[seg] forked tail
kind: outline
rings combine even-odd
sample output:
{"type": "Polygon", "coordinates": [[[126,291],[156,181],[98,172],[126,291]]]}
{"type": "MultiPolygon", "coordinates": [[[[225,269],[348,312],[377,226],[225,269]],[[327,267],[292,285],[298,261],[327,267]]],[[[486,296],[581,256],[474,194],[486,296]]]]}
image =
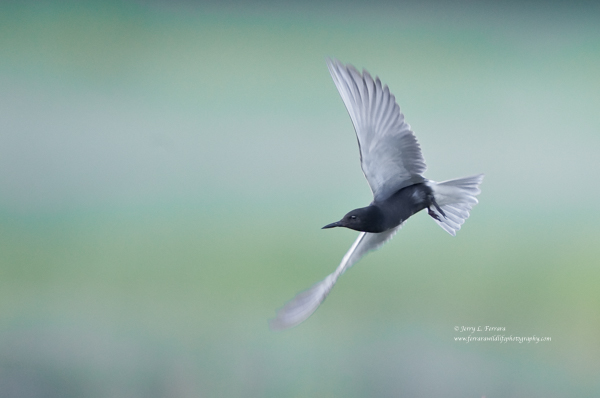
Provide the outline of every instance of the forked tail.
{"type": "Polygon", "coordinates": [[[454,236],[468,217],[471,209],[478,201],[476,197],[481,192],[479,188],[484,176],[483,174],[451,180],[438,183],[430,180],[427,184],[432,188],[434,197],[443,214],[433,205],[431,209],[438,219],[432,216],[437,223],[445,230],[449,233],[454,236]]]}

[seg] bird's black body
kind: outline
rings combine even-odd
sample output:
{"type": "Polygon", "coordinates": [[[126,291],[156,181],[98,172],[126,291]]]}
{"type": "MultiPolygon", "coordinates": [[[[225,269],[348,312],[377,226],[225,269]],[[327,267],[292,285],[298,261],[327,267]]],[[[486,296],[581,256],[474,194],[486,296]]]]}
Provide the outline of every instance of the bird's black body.
{"type": "MultiPolygon", "coordinates": [[[[344,227],[359,231],[374,233],[384,232],[396,227],[405,221],[410,217],[425,208],[438,207],[435,201],[432,189],[426,183],[419,183],[402,188],[386,199],[382,201],[374,201],[367,207],[356,209],[348,213],[338,222],[327,225],[323,228],[344,227]]],[[[435,214],[430,209],[429,214],[436,219],[435,214]]]]}
{"type": "Polygon", "coordinates": [[[439,182],[427,179],[423,175],[426,165],[416,138],[389,89],[366,71],[360,72],[351,65],[345,65],[336,60],[327,60],[329,71],[352,121],[358,142],[362,170],[373,194],[373,201],[369,206],[352,210],[340,220],[322,228],[344,227],[361,231],[354,243],[344,256],[336,270],[320,282],[298,295],[281,309],[271,323],[272,329],[285,329],[299,324],[309,317],[319,306],[331,291],[339,276],[356,263],[367,253],[380,247],[390,239],[412,215],[426,208],[429,214],[445,231],[454,236],[468,217],[471,209],[477,202],[476,196],[480,193],[479,185],[484,175],[479,175],[439,182]]]}

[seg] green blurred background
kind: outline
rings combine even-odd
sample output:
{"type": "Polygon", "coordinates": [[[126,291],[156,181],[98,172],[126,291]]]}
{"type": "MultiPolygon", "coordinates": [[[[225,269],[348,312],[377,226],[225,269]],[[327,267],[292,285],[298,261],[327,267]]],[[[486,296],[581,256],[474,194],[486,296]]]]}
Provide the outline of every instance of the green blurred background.
{"type": "Polygon", "coordinates": [[[137,2],[3,2],[0,6],[0,396],[5,397],[542,397],[600,397],[600,183],[600,8],[589,3],[422,3],[210,3],[141,1],[137,2]],[[306,323],[285,332],[270,332],[267,322],[288,299],[332,272],[357,235],[352,231],[319,229],[354,208],[369,204],[370,192],[361,173],[352,125],[325,65],[327,55],[369,70],[390,86],[420,142],[429,167],[426,176],[437,181],[485,172],[480,203],[455,239],[423,214],[416,215],[384,249],[368,256],[342,278],[322,307],[306,323]],[[551,343],[455,342],[455,326],[505,326],[504,335],[551,337],[551,343]]]}

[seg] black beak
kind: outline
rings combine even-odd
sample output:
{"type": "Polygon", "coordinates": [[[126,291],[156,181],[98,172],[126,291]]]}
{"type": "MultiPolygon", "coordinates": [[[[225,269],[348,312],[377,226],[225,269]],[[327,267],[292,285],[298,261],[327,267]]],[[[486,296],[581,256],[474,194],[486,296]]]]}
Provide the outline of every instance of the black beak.
{"type": "Polygon", "coordinates": [[[336,222],[335,222],[327,225],[321,228],[323,229],[327,229],[336,227],[340,227],[341,225],[340,221],[336,222]]]}

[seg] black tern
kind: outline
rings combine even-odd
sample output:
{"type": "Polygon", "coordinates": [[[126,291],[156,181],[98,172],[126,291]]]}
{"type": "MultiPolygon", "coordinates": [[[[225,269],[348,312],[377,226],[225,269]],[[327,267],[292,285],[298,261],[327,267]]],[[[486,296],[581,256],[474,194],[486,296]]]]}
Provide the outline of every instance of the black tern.
{"type": "Polygon", "coordinates": [[[369,251],[375,250],[391,239],[409,217],[424,209],[446,231],[454,236],[468,217],[473,206],[478,203],[476,197],[480,192],[479,186],[483,179],[483,174],[441,182],[436,182],[423,177],[426,165],[416,138],[389,89],[387,85],[383,86],[379,78],[373,79],[365,69],[362,74],[352,65],[345,65],[336,60],[328,59],[327,65],[334,82],[351,118],[358,141],[362,169],[373,194],[373,201],[369,206],[353,210],[345,215],[341,220],[327,225],[322,228],[345,227],[361,232],[335,271],[320,282],[298,295],[277,312],[276,317],[269,322],[273,330],[285,329],[298,325],[313,314],[329,293],[339,277],[369,251]]]}

